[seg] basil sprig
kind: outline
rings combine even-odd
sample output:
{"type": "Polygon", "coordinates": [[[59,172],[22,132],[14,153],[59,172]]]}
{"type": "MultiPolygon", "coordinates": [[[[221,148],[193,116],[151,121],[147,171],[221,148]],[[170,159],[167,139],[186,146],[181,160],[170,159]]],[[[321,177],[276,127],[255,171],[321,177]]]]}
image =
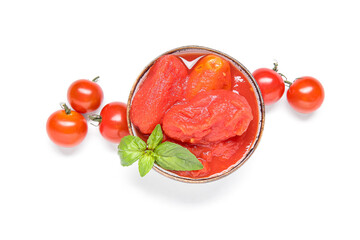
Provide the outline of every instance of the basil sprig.
{"type": "Polygon", "coordinates": [[[170,142],[162,142],[163,138],[162,130],[160,124],[158,124],[149,137],[146,143],[138,137],[129,135],[123,138],[118,146],[118,151],[121,161],[121,165],[125,166],[129,166],[138,160],[139,173],[141,177],[145,176],[151,169],[155,163],[156,163],[163,168],[169,170],[184,171],[199,170],[203,168],[202,163],[187,149],[177,144],[170,142]]]}

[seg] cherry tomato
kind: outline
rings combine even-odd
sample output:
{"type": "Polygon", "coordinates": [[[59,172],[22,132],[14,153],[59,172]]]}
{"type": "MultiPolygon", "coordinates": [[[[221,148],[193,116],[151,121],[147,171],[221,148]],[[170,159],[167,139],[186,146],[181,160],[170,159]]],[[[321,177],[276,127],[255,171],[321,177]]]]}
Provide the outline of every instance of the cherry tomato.
{"type": "Polygon", "coordinates": [[[59,110],[53,113],[48,119],[46,126],[47,132],[50,139],[56,144],[63,147],[73,147],[81,143],[85,137],[87,133],[87,122],[85,118],[80,114],[65,107],[65,110],[59,110]]]}
{"type": "Polygon", "coordinates": [[[99,108],[103,99],[103,92],[100,86],[96,82],[98,77],[91,81],[84,79],[77,80],[71,84],[68,90],[67,95],[68,100],[72,108],[76,111],[80,113],[87,113],[92,112],[99,108]]]}
{"type": "Polygon", "coordinates": [[[125,136],[130,134],[128,129],[127,118],[127,108],[126,104],[119,102],[113,102],[104,106],[100,113],[101,121],[99,127],[100,132],[103,137],[109,141],[116,143],[120,143],[121,139],[125,136]]]}
{"type": "Polygon", "coordinates": [[[303,113],[310,113],[314,111],[320,107],[323,102],[325,94],[323,87],[320,82],[316,79],[312,77],[307,76],[303,77],[297,79],[292,83],[287,92],[287,99],[290,105],[297,111],[303,113]]]}
{"type": "Polygon", "coordinates": [[[278,101],[282,96],[284,92],[285,88],[285,85],[283,80],[280,74],[275,71],[271,69],[265,68],[261,68],[259,69],[258,69],[253,72],[253,76],[257,82],[259,86],[265,105],[269,105],[274,103],[278,101]]]}

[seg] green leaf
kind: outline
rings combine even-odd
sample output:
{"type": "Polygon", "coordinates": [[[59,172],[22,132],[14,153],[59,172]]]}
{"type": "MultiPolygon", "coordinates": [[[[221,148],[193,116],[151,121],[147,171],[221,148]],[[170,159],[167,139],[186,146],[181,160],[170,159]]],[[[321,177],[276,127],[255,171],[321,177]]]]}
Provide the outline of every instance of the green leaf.
{"type": "Polygon", "coordinates": [[[160,166],[165,169],[170,170],[184,171],[199,170],[203,168],[202,163],[187,149],[177,144],[170,142],[164,142],[157,146],[154,151],[156,155],[155,162],[160,166]]]}
{"type": "Polygon", "coordinates": [[[139,137],[128,135],[130,136],[127,136],[123,137],[119,145],[118,146],[118,153],[120,157],[122,166],[129,166],[133,164],[136,161],[144,154],[145,154],[146,147],[147,147],[145,142],[141,139],[139,137]]]}
{"type": "Polygon", "coordinates": [[[162,131],[161,126],[159,123],[152,132],[147,141],[148,149],[152,150],[156,148],[162,141],[163,139],[163,135],[162,131]]]}
{"type": "Polygon", "coordinates": [[[155,161],[155,156],[154,158],[153,153],[152,151],[148,151],[140,157],[138,164],[140,176],[143,177],[150,171],[153,166],[155,161]]]}

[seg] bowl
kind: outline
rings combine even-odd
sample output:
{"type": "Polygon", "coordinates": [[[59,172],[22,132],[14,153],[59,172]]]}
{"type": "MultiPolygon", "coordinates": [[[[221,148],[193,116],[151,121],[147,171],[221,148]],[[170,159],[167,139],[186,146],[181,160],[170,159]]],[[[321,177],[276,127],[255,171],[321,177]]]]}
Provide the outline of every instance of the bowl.
{"type": "Polygon", "coordinates": [[[185,46],[173,49],[162,54],[149,63],[140,74],[136,80],[130,92],[127,105],[127,114],[128,126],[130,134],[136,136],[135,128],[130,119],[130,111],[132,104],[133,97],[134,97],[138,88],[141,84],[148,71],[158,58],[164,55],[171,54],[177,55],[186,54],[213,54],[218,55],[231,62],[233,66],[242,72],[250,83],[254,91],[258,108],[258,117],[259,115],[257,131],[253,143],[246,152],[240,159],[226,170],[208,177],[198,178],[193,178],[181,176],[162,168],[156,164],[154,164],[153,169],[157,172],[171,179],[188,183],[204,183],[218,180],[234,172],[242,166],[251,156],[256,149],[261,138],[264,126],[265,116],[265,109],[260,90],[255,80],[252,75],[246,67],[234,58],[217,50],[205,47],[192,45],[190,46],[185,46]]]}

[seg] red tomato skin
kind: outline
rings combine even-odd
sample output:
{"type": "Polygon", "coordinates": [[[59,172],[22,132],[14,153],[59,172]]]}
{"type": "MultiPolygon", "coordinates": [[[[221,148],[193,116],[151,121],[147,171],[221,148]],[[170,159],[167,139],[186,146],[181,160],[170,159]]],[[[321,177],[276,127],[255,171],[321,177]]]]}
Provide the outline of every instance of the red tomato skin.
{"type": "Polygon", "coordinates": [[[244,134],[253,118],[252,110],[246,99],[238,94],[227,90],[220,89],[202,92],[198,94],[190,100],[174,106],[168,110],[164,117],[162,126],[164,133],[171,138],[182,142],[206,144],[223,141],[235,136],[244,134]]]}
{"type": "Polygon", "coordinates": [[[322,104],[324,100],[325,94],[324,89],[321,83],[316,79],[312,77],[307,76],[296,79],[289,88],[287,92],[287,99],[292,108],[301,113],[310,113],[318,109],[322,104]]]}
{"type": "Polygon", "coordinates": [[[229,62],[222,58],[216,55],[210,54],[200,59],[195,65],[192,69],[188,80],[186,94],[186,98],[190,99],[196,96],[200,92],[220,89],[231,90],[231,75],[230,66],[229,62]]]}
{"type": "Polygon", "coordinates": [[[124,136],[130,135],[128,128],[127,117],[127,107],[125,103],[119,102],[113,102],[104,106],[100,114],[101,118],[102,118],[101,122],[99,126],[99,130],[102,136],[107,140],[118,144],[124,136]]]}
{"type": "Polygon", "coordinates": [[[69,114],[65,114],[65,110],[58,110],[49,117],[46,125],[47,133],[50,139],[56,144],[63,147],[73,147],[78,145],[82,142],[86,135],[88,129],[86,119],[80,114],[74,111],[69,114]]]}
{"type": "Polygon", "coordinates": [[[185,64],[179,57],[172,55],[164,55],[159,58],[156,61],[149,70],[144,80],[141,84],[132,101],[130,112],[130,117],[133,124],[144,134],[151,134],[158,123],[159,125],[166,111],[177,102],[183,100],[185,93],[185,86],[188,75],[188,70],[185,64]]]}
{"type": "Polygon", "coordinates": [[[88,80],[84,79],[80,79],[72,83],[69,88],[67,93],[67,97],[70,104],[72,108],[76,111],[80,113],[87,113],[92,112],[99,108],[103,99],[103,92],[100,86],[95,82],[88,80]]]}
{"type": "Polygon", "coordinates": [[[253,76],[258,84],[264,101],[265,105],[269,105],[274,103],[278,101],[282,96],[284,93],[285,89],[285,85],[283,80],[281,76],[275,71],[271,69],[265,68],[261,68],[259,69],[258,69],[253,72],[253,76]]]}

